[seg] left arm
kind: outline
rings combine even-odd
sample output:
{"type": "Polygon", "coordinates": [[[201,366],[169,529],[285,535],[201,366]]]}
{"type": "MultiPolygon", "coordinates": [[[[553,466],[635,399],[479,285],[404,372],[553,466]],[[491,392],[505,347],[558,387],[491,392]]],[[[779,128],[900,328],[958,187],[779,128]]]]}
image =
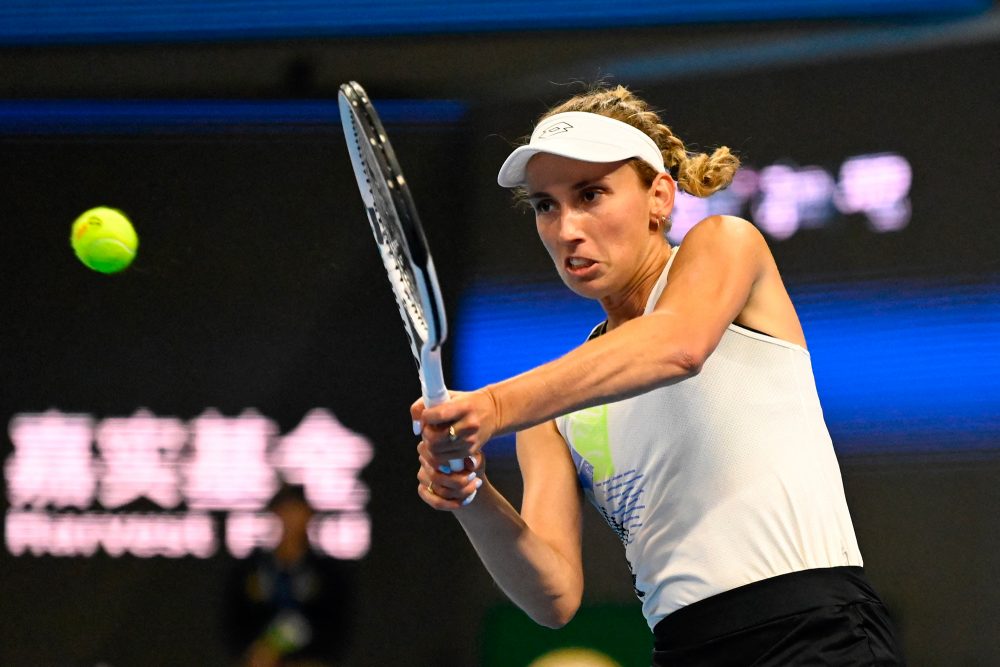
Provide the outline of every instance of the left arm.
{"type": "Polygon", "coordinates": [[[650,315],[631,319],[600,337],[585,343],[560,358],[525,373],[424,411],[425,439],[434,444],[434,455],[446,459],[449,452],[462,456],[477,452],[491,436],[517,431],[578,409],[631,397],[696,374],[718,344],[727,326],[737,319],[753,300],[755,286],[774,264],[763,237],[751,224],[737,218],[717,216],[701,221],[688,234],[671,267],[669,283],[650,315]],[[453,424],[461,437],[454,443],[448,442],[447,425],[453,424]]]}

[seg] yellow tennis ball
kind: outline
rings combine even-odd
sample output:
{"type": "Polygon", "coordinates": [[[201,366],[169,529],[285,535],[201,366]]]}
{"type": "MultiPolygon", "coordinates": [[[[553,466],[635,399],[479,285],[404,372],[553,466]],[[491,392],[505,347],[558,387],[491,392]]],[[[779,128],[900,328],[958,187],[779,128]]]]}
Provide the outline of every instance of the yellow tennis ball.
{"type": "Polygon", "coordinates": [[[534,660],[528,667],[620,667],[620,664],[602,652],[586,648],[568,647],[554,650],[534,660]]]}
{"type": "Polygon", "coordinates": [[[107,207],[96,207],[81,214],[72,225],[71,236],[71,244],[78,258],[88,267],[96,271],[107,274],[119,272],[127,268],[135,258],[138,246],[138,237],[129,219],[119,210],[107,207]]]}

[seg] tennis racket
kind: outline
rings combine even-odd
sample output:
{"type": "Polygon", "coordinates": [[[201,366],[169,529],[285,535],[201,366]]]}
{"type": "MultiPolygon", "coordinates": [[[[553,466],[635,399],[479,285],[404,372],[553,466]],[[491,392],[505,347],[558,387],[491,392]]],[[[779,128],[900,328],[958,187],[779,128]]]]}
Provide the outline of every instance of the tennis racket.
{"type": "MultiPolygon", "coordinates": [[[[441,349],[447,335],[445,310],[431,254],[408,186],[380,119],[363,88],[353,81],[340,86],[338,101],[341,120],[353,168],[374,237],[388,276],[418,370],[424,402],[429,407],[445,402],[449,396],[443,377],[441,349]]],[[[464,460],[449,460],[453,472],[464,469],[464,460]]]]}

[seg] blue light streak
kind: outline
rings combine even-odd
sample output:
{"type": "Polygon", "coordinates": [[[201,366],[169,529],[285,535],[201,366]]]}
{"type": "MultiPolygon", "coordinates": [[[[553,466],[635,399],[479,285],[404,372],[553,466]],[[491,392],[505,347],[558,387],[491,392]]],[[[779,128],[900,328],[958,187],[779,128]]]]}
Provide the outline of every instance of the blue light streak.
{"type": "MultiPolygon", "coordinates": [[[[824,413],[838,450],[844,453],[885,453],[969,450],[1000,447],[1000,280],[999,276],[969,282],[904,280],[815,284],[790,290],[805,329],[824,413]]],[[[455,387],[470,389],[509,377],[552,359],[581,343],[593,325],[604,319],[600,308],[561,287],[533,284],[474,285],[460,300],[453,336],[455,387]]]]}
{"type": "MultiPolygon", "coordinates": [[[[0,100],[0,132],[12,134],[107,133],[125,133],[157,131],[206,132],[243,131],[249,129],[264,131],[292,132],[297,130],[312,131],[326,127],[337,134],[341,132],[337,102],[333,100],[278,100],[261,101],[221,100],[0,100]]],[[[374,102],[380,117],[386,125],[445,125],[459,122],[466,115],[467,107],[463,103],[447,100],[383,100],[374,102]]]]}
{"type": "Polygon", "coordinates": [[[611,3],[595,0],[551,0],[547,3],[486,0],[434,0],[370,2],[366,0],[321,1],[317,0],[230,0],[223,2],[204,0],[132,0],[125,2],[90,0],[9,0],[0,7],[0,44],[11,45],[312,37],[377,35],[642,26],[706,22],[923,15],[952,15],[984,11],[992,4],[987,0],[803,0],[684,2],[680,0],[636,0],[626,3],[611,3]]]}

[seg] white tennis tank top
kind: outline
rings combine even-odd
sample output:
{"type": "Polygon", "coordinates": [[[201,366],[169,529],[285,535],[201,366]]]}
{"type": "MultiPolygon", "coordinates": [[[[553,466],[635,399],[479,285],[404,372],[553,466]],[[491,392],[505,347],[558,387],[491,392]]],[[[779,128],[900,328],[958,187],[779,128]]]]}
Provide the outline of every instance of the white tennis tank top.
{"type": "MultiPolygon", "coordinates": [[[[699,374],[632,398],[557,417],[557,427],[569,446],[585,493],[622,540],[646,620],[651,628],[665,616],[684,606],[722,592],[769,577],[812,568],[863,565],[844,494],[840,472],[818,398],[809,354],[803,347],[730,324],[699,374]]],[[[650,313],[665,287],[672,256],[650,295],[644,314],[650,313]]]]}

